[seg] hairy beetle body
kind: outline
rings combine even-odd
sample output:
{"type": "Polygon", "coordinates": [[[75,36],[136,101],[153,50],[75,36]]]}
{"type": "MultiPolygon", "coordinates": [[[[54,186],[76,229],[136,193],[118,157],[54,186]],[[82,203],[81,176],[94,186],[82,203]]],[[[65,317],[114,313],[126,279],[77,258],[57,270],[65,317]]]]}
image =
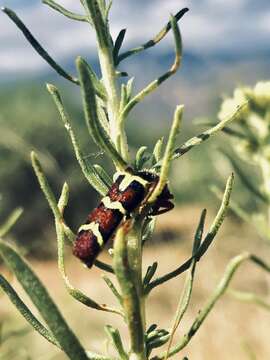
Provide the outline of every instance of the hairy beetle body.
{"type": "MultiPolygon", "coordinates": [[[[115,181],[106,195],[101,201],[99,205],[88,215],[86,223],[79,228],[77,237],[74,244],[73,250],[73,254],[77,257],[89,267],[91,267],[96,258],[108,240],[112,237],[124,218],[128,216],[140,206],[149,194],[155,187],[159,179],[158,175],[149,172],[143,171],[136,174],[132,174],[128,172],[124,173],[116,174],[115,181]]],[[[173,197],[166,185],[161,194],[153,205],[149,215],[157,215],[171,209],[173,205],[170,201],[173,197]]]]}

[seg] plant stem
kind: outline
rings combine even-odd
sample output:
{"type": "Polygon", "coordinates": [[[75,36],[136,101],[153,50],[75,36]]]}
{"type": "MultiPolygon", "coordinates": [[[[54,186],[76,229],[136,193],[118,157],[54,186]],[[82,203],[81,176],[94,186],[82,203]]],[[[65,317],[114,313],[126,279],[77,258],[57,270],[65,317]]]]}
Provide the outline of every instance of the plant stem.
{"type": "MultiPolygon", "coordinates": [[[[125,225],[118,230],[114,242],[114,269],[121,289],[121,293],[123,301],[123,305],[129,330],[131,347],[129,358],[131,360],[146,360],[143,318],[141,308],[141,297],[138,291],[138,273],[141,267],[141,258],[137,258],[136,243],[138,243],[136,236],[136,223],[135,225],[135,230],[132,223],[131,227],[125,225]]],[[[142,282],[140,278],[139,283],[142,282]]]]}
{"type": "Polygon", "coordinates": [[[113,58],[113,49],[109,31],[108,25],[103,18],[98,2],[95,0],[86,0],[85,4],[91,18],[96,31],[98,46],[98,53],[103,81],[107,94],[107,106],[110,128],[110,135],[117,149],[127,162],[128,160],[128,150],[125,132],[119,121],[119,107],[120,103],[116,83],[116,71],[113,58]]]}
{"type": "Polygon", "coordinates": [[[145,315],[145,300],[142,281],[142,245],[141,234],[142,224],[140,219],[136,219],[133,227],[130,231],[128,235],[128,251],[129,261],[133,274],[135,280],[135,284],[137,288],[137,292],[140,300],[140,304],[143,327],[145,332],[145,326],[146,322],[145,315]]]}

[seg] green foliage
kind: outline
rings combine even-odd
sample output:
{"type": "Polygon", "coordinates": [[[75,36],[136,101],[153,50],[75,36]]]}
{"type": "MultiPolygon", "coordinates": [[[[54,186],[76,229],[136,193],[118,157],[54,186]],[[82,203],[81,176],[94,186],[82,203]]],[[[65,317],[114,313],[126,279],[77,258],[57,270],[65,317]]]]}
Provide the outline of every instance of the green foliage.
{"type": "MultiPolygon", "coordinates": [[[[36,51],[63,77],[80,86],[86,124],[91,138],[114,166],[114,171],[123,171],[129,174],[131,164],[135,163],[137,171],[147,166],[148,170],[158,175],[154,190],[144,201],[118,228],[115,234],[112,265],[96,261],[95,265],[114,276],[120,288],[120,292],[110,278],[103,275],[104,280],[119,303],[119,310],[97,302],[71,284],[66,272],[65,261],[65,247],[73,244],[76,236],[64,214],[69,198],[69,187],[65,181],[58,203],[55,189],[50,184],[51,172],[48,179],[42,166],[49,157],[39,160],[40,156],[35,151],[31,152],[32,165],[40,187],[54,216],[58,254],[58,267],[68,293],[75,300],[90,308],[120,315],[126,323],[129,332],[130,346],[125,349],[119,330],[108,325],[104,328],[118,356],[95,354],[85,349],[67,323],[46,289],[30,266],[14,247],[0,238],[0,255],[30,298],[44,321],[45,326],[36,318],[4,277],[0,275],[0,286],[29,324],[45,338],[56,346],[71,359],[113,360],[117,359],[142,360],[150,359],[152,350],[157,349],[170,341],[166,351],[157,353],[151,360],[167,359],[184,348],[196,333],[218,300],[225,292],[235,272],[242,263],[249,260],[270,273],[270,267],[264,261],[251,254],[245,252],[236,257],[229,263],[219,284],[184,336],[172,347],[172,340],[177,328],[188,308],[191,298],[196,267],[214,240],[224,220],[229,204],[234,178],[232,174],[228,179],[220,207],[208,232],[204,236],[204,225],[207,210],[203,210],[194,238],[191,257],[172,272],[155,278],[158,263],[154,262],[143,277],[142,269],[143,243],[154,233],[155,219],[149,211],[167,185],[171,163],[221,130],[230,122],[242,115],[246,103],[225,117],[221,122],[187,141],[182,145],[177,145],[180,126],[183,113],[183,105],[177,106],[167,141],[163,151],[163,139],[157,141],[153,151],[153,156],[147,156],[146,147],[141,147],[132,161],[125,125],[130,111],[148,95],[155,90],[177,71],[181,63],[182,53],[182,43],[178,21],[188,9],[184,9],[171,18],[170,22],[150,41],[121,55],[120,51],[124,40],[124,31],[120,32],[115,45],[110,34],[108,17],[111,4],[103,0],[80,0],[86,15],[79,15],[72,13],[53,1],[43,1],[54,10],[72,19],[89,23],[96,33],[98,53],[102,77],[99,79],[89,65],[79,56],[76,62],[79,80],[65,72],[42,47],[14,12],[5,8],[3,10],[19,28],[36,51]],[[170,30],[172,30],[175,44],[175,55],[173,64],[170,69],[136,94],[132,95],[133,79],[121,84],[121,94],[117,84],[120,72],[117,67],[122,60],[159,43],[170,30]],[[160,329],[154,324],[146,328],[145,309],[148,294],[158,286],[187,271],[187,276],[171,330],[160,329]]],[[[60,114],[61,119],[69,135],[74,153],[84,175],[92,187],[104,196],[113,179],[100,164],[95,164],[92,158],[88,163],[83,154],[81,140],[72,126],[57,88],[53,85],[48,85],[48,89],[60,114]]],[[[4,224],[0,229],[0,233],[3,237],[18,217],[18,210],[4,224]]],[[[60,143],[55,131],[51,142],[60,143]]],[[[254,301],[259,302],[255,296],[254,301]]]]}

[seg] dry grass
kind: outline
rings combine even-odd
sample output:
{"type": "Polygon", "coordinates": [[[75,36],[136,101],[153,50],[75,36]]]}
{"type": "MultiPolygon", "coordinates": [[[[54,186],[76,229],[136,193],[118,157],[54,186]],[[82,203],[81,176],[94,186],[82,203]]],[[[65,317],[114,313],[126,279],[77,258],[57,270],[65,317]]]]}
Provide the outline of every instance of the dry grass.
{"type": "MultiPolygon", "coordinates": [[[[190,360],[233,359],[253,359],[266,360],[270,358],[270,345],[268,336],[270,329],[270,314],[257,306],[238,302],[225,295],[207,319],[188,347],[174,359],[181,359],[186,355],[190,360]]],[[[189,327],[197,312],[211,293],[222,274],[229,259],[243,250],[248,250],[262,256],[267,260],[270,253],[270,247],[262,242],[251,229],[227,219],[224,226],[215,243],[206,255],[198,265],[192,303],[177,333],[177,339],[189,327]]],[[[109,323],[119,328],[125,338],[125,328],[117,315],[109,315],[86,308],[82,305],[74,302],[71,298],[67,296],[57,270],[56,261],[46,262],[32,262],[34,267],[41,278],[47,284],[52,295],[62,309],[65,316],[80,336],[86,347],[94,351],[106,350],[106,344],[104,340],[103,326],[109,323]]],[[[188,257],[190,253],[192,235],[199,215],[199,208],[194,207],[178,209],[167,215],[161,216],[158,224],[159,236],[157,240],[152,242],[145,250],[145,266],[158,258],[159,264],[158,270],[160,274],[172,269],[188,257]],[[173,234],[175,239],[173,243],[167,243],[166,239],[173,234]],[[165,241],[159,242],[160,237],[165,241]]],[[[165,328],[170,326],[170,322],[175,310],[183,281],[182,277],[175,280],[169,281],[166,285],[154,290],[149,299],[147,318],[148,323],[157,322],[165,328]]],[[[101,272],[96,269],[89,271],[85,270],[75,259],[69,258],[68,267],[71,276],[72,282],[85,291],[96,300],[112,304],[110,293],[105,284],[101,279],[101,272]]],[[[10,340],[1,351],[3,351],[9,346],[15,349],[14,345],[21,347],[21,352],[16,351],[16,355],[10,355],[10,360],[24,359],[24,349],[32,355],[31,360],[65,359],[52,345],[48,344],[36,334],[32,332],[18,340],[10,340]]],[[[251,290],[269,299],[269,280],[263,272],[251,265],[247,264],[240,269],[233,282],[233,287],[244,290],[251,290]]],[[[25,322],[16,312],[5,296],[0,299],[0,312],[1,320],[6,318],[5,329],[18,329],[25,326],[25,322]]],[[[209,221],[212,215],[208,215],[209,221]]]]}

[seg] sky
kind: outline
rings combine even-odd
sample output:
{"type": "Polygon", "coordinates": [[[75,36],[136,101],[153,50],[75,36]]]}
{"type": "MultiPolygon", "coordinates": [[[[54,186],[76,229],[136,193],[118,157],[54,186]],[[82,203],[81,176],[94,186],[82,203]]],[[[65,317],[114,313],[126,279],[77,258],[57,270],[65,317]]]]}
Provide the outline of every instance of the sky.
{"type": "MultiPolygon", "coordinates": [[[[190,12],[181,20],[181,30],[183,38],[185,51],[201,58],[221,57],[225,58],[234,56],[245,58],[270,55],[270,0],[195,0],[191,1],[183,0],[114,0],[110,18],[112,33],[115,37],[121,28],[128,28],[124,48],[128,48],[139,44],[152,37],[167,21],[170,13],[174,13],[183,7],[190,7],[190,12]]],[[[1,6],[7,6],[15,11],[40,42],[59,63],[66,63],[81,53],[95,54],[95,41],[92,30],[87,24],[72,21],[55,12],[39,0],[0,0],[1,6]]],[[[29,72],[33,74],[48,70],[48,66],[32,49],[7,16],[1,12],[0,17],[0,75],[10,76],[29,72]]],[[[59,3],[67,8],[81,13],[82,9],[79,0],[59,0],[59,3]]],[[[171,45],[171,38],[169,35],[166,40],[159,45],[157,51],[166,52],[171,45]]]]}

